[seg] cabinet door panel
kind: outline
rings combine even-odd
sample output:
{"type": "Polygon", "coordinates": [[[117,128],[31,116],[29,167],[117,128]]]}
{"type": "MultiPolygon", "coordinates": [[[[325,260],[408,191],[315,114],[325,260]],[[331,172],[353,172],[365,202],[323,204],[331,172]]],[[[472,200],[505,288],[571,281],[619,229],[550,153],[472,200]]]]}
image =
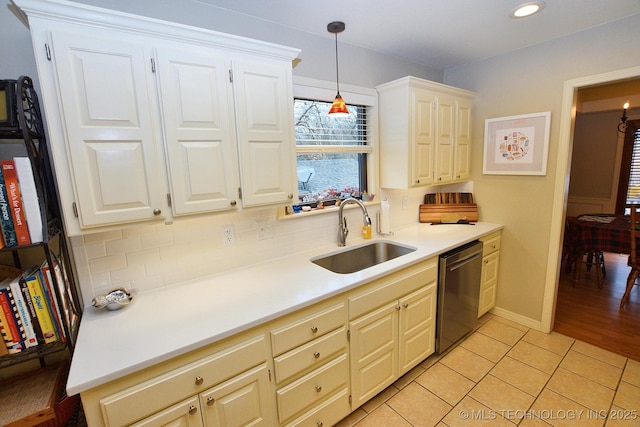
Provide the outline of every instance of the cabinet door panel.
{"type": "Polygon", "coordinates": [[[266,365],[262,365],[232,379],[206,392],[200,394],[200,401],[203,412],[204,425],[210,427],[261,426],[268,427],[274,425],[274,420],[272,406],[270,400],[269,375],[266,365]]]}
{"type": "Polygon", "coordinates": [[[297,185],[295,161],[295,145],[292,126],[293,112],[291,86],[291,70],[286,66],[242,61],[233,61],[234,85],[236,105],[243,206],[257,206],[291,201],[295,196],[297,185]]]}
{"type": "Polygon", "coordinates": [[[61,104],[66,124],[65,128],[80,220],[84,227],[145,220],[154,218],[154,209],[163,207],[162,191],[157,152],[150,108],[149,92],[147,86],[145,50],[142,46],[131,42],[85,37],[78,37],[59,32],[51,34],[56,70],[59,80],[61,104]]]}
{"type": "Polygon", "coordinates": [[[414,141],[413,147],[414,153],[413,157],[414,161],[413,166],[414,170],[413,174],[414,184],[425,185],[432,183],[434,179],[433,165],[434,163],[435,138],[435,97],[419,90],[412,94],[414,110],[412,116],[413,123],[412,125],[414,141]]]}
{"type": "Polygon", "coordinates": [[[423,288],[400,300],[400,329],[399,344],[400,366],[399,375],[402,375],[435,351],[436,286],[435,283],[433,285],[423,288]]]}
{"type": "Polygon", "coordinates": [[[437,116],[438,123],[437,130],[437,135],[435,173],[435,183],[441,183],[453,181],[453,167],[455,123],[455,101],[454,97],[438,96],[437,107],[438,111],[437,116]]]}
{"type": "Polygon", "coordinates": [[[457,100],[456,123],[456,139],[454,176],[454,180],[468,180],[470,176],[471,124],[472,102],[457,100]]]}
{"type": "Polygon", "coordinates": [[[159,81],[166,139],[167,162],[169,167],[173,210],[176,215],[230,209],[234,208],[238,185],[237,157],[235,143],[235,127],[232,113],[233,109],[232,96],[228,79],[230,64],[207,49],[198,50],[162,47],[157,49],[159,81]]]}
{"type": "Polygon", "coordinates": [[[397,301],[383,307],[350,323],[351,337],[351,364],[352,410],[358,407],[382,390],[396,379],[398,370],[397,351],[398,326],[397,301]]]}

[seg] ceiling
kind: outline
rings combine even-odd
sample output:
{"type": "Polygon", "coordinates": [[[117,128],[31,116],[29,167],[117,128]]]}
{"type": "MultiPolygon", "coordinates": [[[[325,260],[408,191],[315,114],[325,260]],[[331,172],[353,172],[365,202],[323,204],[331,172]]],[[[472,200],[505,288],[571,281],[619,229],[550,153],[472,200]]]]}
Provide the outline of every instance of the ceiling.
{"type": "Polygon", "coordinates": [[[508,16],[512,9],[529,0],[404,0],[390,1],[350,0],[195,0],[195,1],[252,16],[291,28],[325,37],[334,37],[327,29],[327,24],[336,20],[345,22],[346,30],[338,36],[339,43],[345,43],[408,59],[419,64],[442,70],[530,46],[640,13],[640,0],[546,0],[546,7],[539,13],[528,18],[513,19],[508,16]]]}

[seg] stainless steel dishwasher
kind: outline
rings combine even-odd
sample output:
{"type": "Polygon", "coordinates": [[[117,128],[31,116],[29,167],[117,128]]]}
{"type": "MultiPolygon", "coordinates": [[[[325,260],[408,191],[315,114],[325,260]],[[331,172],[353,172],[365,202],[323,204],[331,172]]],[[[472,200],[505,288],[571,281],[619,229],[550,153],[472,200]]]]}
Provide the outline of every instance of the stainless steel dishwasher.
{"type": "Polygon", "coordinates": [[[436,352],[440,354],[471,331],[477,324],[482,262],[482,242],[474,241],[443,254],[439,257],[439,272],[436,332],[436,352]]]}

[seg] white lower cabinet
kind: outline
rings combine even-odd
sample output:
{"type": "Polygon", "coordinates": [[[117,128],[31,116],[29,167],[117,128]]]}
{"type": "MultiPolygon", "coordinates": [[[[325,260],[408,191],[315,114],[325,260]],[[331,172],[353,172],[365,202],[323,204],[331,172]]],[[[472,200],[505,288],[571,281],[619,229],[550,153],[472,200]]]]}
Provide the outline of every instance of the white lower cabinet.
{"type": "Polygon", "coordinates": [[[435,329],[437,286],[437,259],[432,259],[374,282],[365,292],[349,298],[350,318],[350,341],[352,409],[357,408],[381,391],[435,351],[435,329]]]}
{"type": "Polygon", "coordinates": [[[272,330],[271,334],[276,384],[276,399],[279,425],[296,426],[331,426],[351,412],[349,401],[349,361],[346,323],[347,319],[347,307],[343,300],[325,307],[313,308],[287,319],[283,325],[272,330]]]}
{"type": "Polygon", "coordinates": [[[499,263],[501,236],[501,232],[498,232],[479,239],[483,242],[483,259],[479,302],[478,317],[480,317],[495,306],[497,289],[497,282],[499,263]]]}
{"type": "MultiPolygon", "coordinates": [[[[272,426],[275,422],[270,388],[266,338],[261,335],[186,364],[150,378],[141,377],[137,384],[135,374],[124,382],[135,384],[102,398],[98,401],[104,424],[112,427],[129,425],[144,426],[165,426],[170,425],[205,426],[272,426]]],[[[91,410],[87,420],[92,425],[91,410]]]]}
{"type": "Polygon", "coordinates": [[[432,258],[362,285],[355,289],[255,327],[251,330],[81,393],[88,425],[113,427],[128,426],[293,426],[326,427],[334,425],[434,352],[437,285],[437,258],[432,258]]]}

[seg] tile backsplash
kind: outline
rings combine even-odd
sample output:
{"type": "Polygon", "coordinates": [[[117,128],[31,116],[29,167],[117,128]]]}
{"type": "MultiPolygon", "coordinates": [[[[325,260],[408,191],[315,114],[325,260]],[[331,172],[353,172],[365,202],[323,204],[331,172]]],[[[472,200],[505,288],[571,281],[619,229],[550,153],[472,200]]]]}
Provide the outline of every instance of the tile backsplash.
{"type": "MultiPolygon", "coordinates": [[[[90,305],[93,297],[120,287],[143,292],[174,285],[184,281],[275,259],[318,246],[330,245],[337,242],[337,209],[318,215],[277,220],[277,208],[266,208],[176,220],[173,224],[135,225],[118,230],[77,236],[70,239],[84,306],[90,305]],[[222,229],[228,225],[233,225],[235,236],[235,245],[223,246],[222,229]],[[273,226],[273,237],[259,236],[259,225],[268,220],[273,226]]],[[[458,189],[442,188],[431,191],[424,189],[417,190],[388,190],[375,196],[378,202],[385,197],[390,201],[391,229],[418,222],[418,207],[427,192],[440,191],[469,191],[468,188],[458,189]]],[[[345,209],[349,224],[361,224],[361,214],[359,209],[345,209]]],[[[369,213],[375,225],[376,212],[380,210],[379,202],[368,205],[369,213]]],[[[348,239],[349,244],[357,243],[361,238],[358,233],[351,232],[348,239]]]]}

